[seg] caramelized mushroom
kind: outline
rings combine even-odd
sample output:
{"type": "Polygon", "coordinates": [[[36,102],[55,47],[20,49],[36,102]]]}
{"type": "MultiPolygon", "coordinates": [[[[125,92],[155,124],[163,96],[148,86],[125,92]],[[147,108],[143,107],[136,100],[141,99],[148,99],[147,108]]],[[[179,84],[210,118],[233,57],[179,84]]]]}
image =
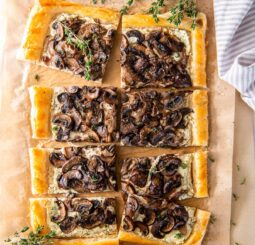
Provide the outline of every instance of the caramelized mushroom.
{"type": "Polygon", "coordinates": [[[142,233],[143,236],[147,236],[149,234],[149,230],[148,226],[139,221],[136,221],[134,224],[135,228],[139,228],[141,233],[142,233]]]}
{"type": "Polygon", "coordinates": [[[68,234],[75,230],[75,229],[77,226],[77,218],[69,216],[65,219],[65,220],[61,222],[59,226],[62,232],[66,234],[68,234]]]}
{"type": "Polygon", "coordinates": [[[51,217],[51,221],[55,223],[59,223],[63,221],[66,218],[67,212],[65,204],[60,200],[57,200],[56,203],[58,207],[58,212],[60,213],[56,216],[51,217]]]}
{"type": "Polygon", "coordinates": [[[66,173],[72,169],[73,167],[82,163],[82,158],[79,156],[75,156],[73,157],[65,163],[62,169],[62,172],[65,173],[66,173]]]}
{"type": "Polygon", "coordinates": [[[141,44],[141,42],[142,44],[144,40],[144,36],[140,31],[136,30],[131,30],[127,32],[126,35],[129,39],[132,42],[141,44]]]}
{"type": "Polygon", "coordinates": [[[53,152],[51,153],[50,154],[49,159],[52,165],[58,168],[61,168],[65,163],[67,159],[66,158],[64,154],[59,152],[53,152]]]}
{"type": "Polygon", "coordinates": [[[73,186],[72,182],[75,183],[76,183],[76,182],[81,180],[83,176],[81,172],[78,170],[71,170],[64,174],[60,177],[59,182],[60,187],[65,188],[63,189],[68,189],[73,186]]]}
{"type": "Polygon", "coordinates": [[[134,224],[132,220],[129,216],[125,216],[124,220],[123,221],[123,229],[127,231],[133,231],[135,227],[134,228],[134,224]]]}
{"type": "Polygon", "coordinates": [[[134,196],[129,196],[127,203],[126,202],[125,214],[130,217],[134,217],[133,216],[138,208],[139,206],[139,204],[137,200],[134,196]]]}
{"type": "Polygon", "coordinates": [[[52,121],[53,123],[67,128],[71,128],[73,123],[72,118],[70,116],[63,114],[56,114],[55,116],[54,114],[52,121]]]}

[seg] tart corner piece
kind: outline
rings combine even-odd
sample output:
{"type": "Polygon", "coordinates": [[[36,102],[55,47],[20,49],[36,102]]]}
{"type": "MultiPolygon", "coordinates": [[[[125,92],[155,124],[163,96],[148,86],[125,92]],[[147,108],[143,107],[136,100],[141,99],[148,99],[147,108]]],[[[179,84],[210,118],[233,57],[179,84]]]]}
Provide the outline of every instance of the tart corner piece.
{"type": "Polygon", "coordinates": [[[94,6],[88,6],[66,1],[52,1],[40,0],[35,3],[30,13],[21,46],[17,56],[18,59],[30,61],[38,64],[84,77],[87,80],[101,82],[103,77],[107,62],[108,62],[113,42],[114,34],[118,26],[120,15],[117,10],[106,8],[101,8],[94,6]]]}
{"type": "Polygon", "coordinates": [[[194,113],[193,118],[194,118],[192,131],[193,131],[192,141],[192,145],[197,146],[207,146],[208,144],[209,137],[208,126],[208,92],[205,90],[196,90],[193,92],[192,101],[193,109],[194,113]]]}
{"type": "Polygon", "coordinates": [[[48,158],[48,154],[47,150],[40,148],[30,148],[29,151],[30,160],[31,178],[31,182],[32,194],[47,194],[48,192],[48,158]]]}
{"type": "Polygon", "coordinates": [[[184,206],[172,203],[172,202],[165,199],[144,199],[135,195],[129,195],[125,208],[120,229],[119,236],[120,241],[132,242],[139,244],[154,245],[158,244],[167,245],[175,245],[179,244],[190,245],[200,245],[206,232],[210,217],[210,213],[193,207],[184,206]]]}
{"type": "Polygon", "coordinates": [[[156,24],[152,16],[143,14],[127,15],[123,16],[123,34],[121,50],[121,87],[127,89],[133,88],[156,87],[186,88],[195,87],[206,88],[206,58],[205,39],[207,22],[206,17],[203,13],[199,13],[197,19],[196,28],[192,29],[192,18],[185,17],[178,27],[168,21],[169,14],[159,15],[159,20],[156,24]]]}
{"type": "Polygon", "coordinates": [[[50,125],[51,111],[51,104],[53,93],[53,89],[48,87],[45,87],[33,86],[29,88],[30,99],[31,103],[31,112],[30,116],[32,131],[32,137],[36,139],[48,139],[51,135],[50,125]]]}
{"type": "Polygon", "coordinates": [[[99,239],[89,241],[82,239],[62,240],[60,239],[54,241],[54,245],[119,245],[119,240],[116,236],[116,238],[97,240],[99,239]]]}

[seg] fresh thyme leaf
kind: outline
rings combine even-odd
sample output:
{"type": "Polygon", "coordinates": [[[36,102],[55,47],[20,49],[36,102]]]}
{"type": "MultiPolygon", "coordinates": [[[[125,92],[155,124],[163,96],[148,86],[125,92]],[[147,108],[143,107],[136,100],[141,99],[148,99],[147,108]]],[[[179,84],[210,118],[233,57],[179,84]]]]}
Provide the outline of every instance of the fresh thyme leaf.
{"type": "Polygon", "coordinates": [[[240,185],[245,185],[246,183],[246,178],[244,177],[240,183],[240,185]]]}
{"type": "Polygon", "coordinates": [[[215,161],[215,160],[212,156],[208,156],[208,159],[209,163],[214,163],[215,161]]]}
{"type": "Polygon", "coordinates": [[[175,233],[174,238],[179,239],[183,237],[183,234],[180,232],[176,233],[176,235],[175,233]]]}
{"type": "Polygon", "coordinates": [[[39,81],[40,80],[40,76],[37,74],[36,73],[34,77],[35,79],[35,80],[39,81]]]}
{"type": "Polygon", "coordinates": [[[216,218],[214,214],[212,214],[210,218],[210,223],[213,224],[216,222],[216,218]]]}
{"type": "Polygon", "coordinates": [[[97,4],[97,0],[92,0],[93,4],[97,4]]]}
{"type": "Polygon", "coordinates": [[[173,7],[170,10],[171,16],[167,20],[177,26],[179,26],[183,19],[185,15],[186,15],[192,19],[191,29],[195,29],[196,25],[196,22],[198,11],[196,7],[196,5],[195,0],[179,0],[177,4],[173,7]]]}
{"type": "Polygon", "coordinates": [[[105,2],[105,0],[101,0],[101,4],[104,4],[105,2]]]}
{"type": "Polygon", "coordinates": [[[157,168],[156,170],[156,166],[154,166],[150,169],[149,174],[150,177],[155,171],[156,173],[157,168]]]}
{"type": "Polygon", "coordinates": [[[188,163],[182,162],[181,161],[181,166],[180,164],[181,168],[186,169],[188,165],[186,164],[188,163]]]}
{"type": "Polygon", "coordinates": [[[237,170],[240,171],[240,166],[241,165],[237,164],[237,170]]]}
{"type": "Polygon", "coordinates": [[[96,124],[92,124],[91,129],[94,131],[96,131],[98,127],[96,124]]]}
{"type": "Polygon", "coordinates": [[[53,244],[53,239],[56,235],[56,231],[52,231],[44,235],[41,234],[44,227],[39,225],[35,231],[30,231],[27,237],[20,237],[20,234],[25,232],[29,230],[29,227],[25,226],[27,227],[22,228],[20,232],[15,232],[14,236],[9,238],[4,241],[5,243],[9,243],[12,245],[46,245],[53,244]]]}
{"type": "Polygon", "coordinates": [[[235,242],[235,245],[241,245],[237,242],[235,242]]]}
{"type": "Polygon", "coordinates": [[[232,195],[235,201],[236,201],[240,198],[239,197],[237,194],[233,193],[232,194],[232,195]]]}
{"type": "Polygon", "coordinates": [[[236,226],[236,223],[235,222],[231,220],[231,224],[232,226],[236,226]]]}
{"type": "Polygon", "coordinates": [[[148,11],[149,14],[151,14],[155,22],[158,23],[159,21],[158,15],[160,14],[160,8],[164,6],[164,0],[157,0],[153,2],[152,2],[151,6],[148,11]]]}
{"type": "Polygon", "coordinates": [[[127,14],[129,9],[134,2],[136,0],[128,0],[126,4],[122,7],[120,11],[121,15],[126,15],[127,14]]]}

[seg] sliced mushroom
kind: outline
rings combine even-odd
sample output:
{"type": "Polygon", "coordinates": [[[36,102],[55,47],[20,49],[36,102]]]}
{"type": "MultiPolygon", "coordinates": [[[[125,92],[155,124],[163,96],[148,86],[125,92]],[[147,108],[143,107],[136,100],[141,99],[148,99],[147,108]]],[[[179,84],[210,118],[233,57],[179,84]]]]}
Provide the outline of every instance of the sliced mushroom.
{"type": "Polygon", "coordinates": [[[57,200],[56,203],[58,207],[58,212],[60,213],[56,216],[51,217],[51,221],[55,223],[59,223],[63,221],[66,218],[67,212],[65,204],[60,200],[57,200]]]}
{"type": "Polygon", "coordinates": [[[164,238],[165,234],[161,232],[162,224],[162,222],[161,221],[157,221],[152,225],[151,230],[151,232],[153,236],[160,239],[164,238]]]}
{"type": "Polygon", "coordinates": [[[182,182],[182,176],[178,173],[174,174],[176,175],[171,176],[169,180],[166,181],[164,187],[163,186],[163,191],[166,195],[166,193],[170,193],[174,191],[177,188],[181,186],[182,182]]]}
{"type": "Polygon", "coordinates": [[[81,180],[83,176],[81,172],[78,170],[71,170],[64,174],[60,177],[59,182],[60,187],[65,188],[63,189],[68,189],[73,187],[75,185],[71,183],[73,182],[74,183],[76,183],[76,182],[81,180]]]}
{"type": "Polygon", "coordinates": [[[133,220],[128,216],[126,215],[123,221],[123,229],[127,231],[133,231],[135,227],[134,226],[133,220]]]}
{"type": "Polygon", "coordinates": [[[136,30],[131,30],[127,32],[126,35],[129,39],[131,43],[134,43],[135,42],[140,44],[144,42],[145,39],[143,34],[140,31],[136,30]]]}
{"type": "Polygon", "coordinates": [[[149,234],[149,230],[148,226],[139,221],[136,221],[134,224],[135,228],[139,228],[141,233],[142,233],[143,236],[147,236],[149,234]]]}
{"type": "Polygon", "coordinates": [[[149,190],[150,195],[157,196],[161,196],[163,193],[163,184],[164,184],[162,176],[160,173],[156,173],[158,174],[153,174],[151,178],[151,183],[149,187],[149,188],[148,192],[149,190]]]}
{"type": "Polygon", "coordinates": [[[110,206],[115,207],[116,203],[114,198],[106,198],[104,201],[103,206],[105,207],[109,207],[110,206]]]}
{"type": "Polygon", "coordinates": [[[72,117],[74,124],[73,130],[74,129],[76,131],[78,130],[82,122],[82,118],[79,112],[75,109],[74,108],[70,114],[71,118],[72,117]]]}
{"type": "Polygon", "coordinates": [[[175,223],[174,218],[170,216],[171,217],[167,217],[169,218],[163,220],[163,225],[162,223],[161,231],[166,234],[170,233],[174,227],[175,223]]]}
{"type": "Polygon", "coordinates": [[[127,203],[126,202],[125,214],[130,217],[133,217],[135,213],[138,209],[139,207],[139,203],[137,199],[133,196],[129,196],[127,203]]]}
{"type": "Polygon", "coordinates": [[[79,165],[82,163],[82,158],[79,156],[75,156],[73,157],[66,162],[63,167],[62,170],[63,173],[66,173],[71,170],[74,166],[79,165]]]}
{"type": "Polygon", "coordinates": [[[94,99],[98,98],[100,91],[100,89],[96,87],[87,87],[85,93],[85,99],[86,99],[90,101],[94,99]]]}
{"type": "Polygon", "coordinates": [[[67,115],[59,113],[57,115],[56,113],[53,117],[52,122],[55,124],[68,128],[72,128],[73,121],[71,117],[67,115]]]}
{"type": "Polygon", "coordinates": [[[58,168],[61,168],[65,163],[67,159],[66,158],[64,154],[59,152],[54,152],[50,153],[49,159],[52,165],[53,165],[58,168]]]}
{"type": "Polygon", "coordinates": [[[53,25],[53,29],[54,29],[56,33],[55,32],[55,37],[54,37],[56,41],[60,41],[64,36],[64,32],[62,24],[58,22],[55,22],[53,25]]]}
{"type": "Polygon", "coordinates": [[[104,224],[111,225],[116,222],[116,215],[112,212],[110,210],[106,209],[104,213],[105,218],[104,219],[104,224]]]}
{"type": "Polygon", "coordinates": [[[151,209],[147,209],[149,208],[145,209],[144,214],[145,212],[145,217],[143,221],[144,222],[149,226],[153,224],[155,222],[156,218],[156,213],[151,209]]]}
{"type": "Polygon", "coordinates": [[[173,176],[171,175],[175,174],[181,163],[181,160],[179,158],[175,157],[172,155],[164,155],[166,156],[161,156],[157,165],[158,170],[164,174],[164,175],[169,176],[173,176]]]}
{"type": "Polygon", "coordinates": [[[146,185],[147,181],[148,171],[136,171],[136,173],[135,171],[131,177],[130,176],[130,181],[135,185],[141,188],[142,188],[146,185]]]}
{"type": "Polygon", "coordinates": [[[76,198],[72,199],[72,205],[74,208],[74,210],[82,214],[82,215],[86,214],[88,215],[90,211],[93,207],[93,203],[89,200],[85,198],[76,198]]]}
{"type": "Polygon", "coordinates": [[[68,216],[65,220],[61,222],[59,226],[62,232],[66,234],[68,234],[75,230],[77,226],[77,218],[75,217],[68,216]]]}

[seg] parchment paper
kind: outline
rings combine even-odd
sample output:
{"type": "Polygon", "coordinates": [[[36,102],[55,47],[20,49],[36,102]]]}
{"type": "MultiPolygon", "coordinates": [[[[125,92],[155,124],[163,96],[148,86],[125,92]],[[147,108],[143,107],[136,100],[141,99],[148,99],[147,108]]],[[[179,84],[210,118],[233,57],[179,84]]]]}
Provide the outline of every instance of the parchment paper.
{"type": "MultiPolygon", "coordinates": [[[[7,32],[4,50],[1,78],[1,118],[0,122],[1,132],[0,138],[1,166],[0,189],[1,198],[0,203],[0,241],[29,223],[28,197],[31,197],[28,152],[28,147],[39,143],[30,139],[29,114],[29,106],[26,87],[32,84],[49,84],[53,85],[74,84],[84,84],[83,80],[70,75],[33,65],[26,67],[23,62],[19,62],[15,58],[21,39],[24,30],[24,26],[32,1],[28,0],[19,1],[10,0],[5,2],[4,16],[7,21],[7,32]],[[34,77],[36,73],[41,77],[38,82],[34,77]]],[[[216,221],[210,226],[203,244],[210,245],[229,245],[231,202],[233,138],[233,130],[235,97],[234,89],[217,77],[215,38],[212,7],[212,0],[204,1],[198,1],[200,11],[206,13],[208,20],[208,28],[207,37],[208,47],[207,52],[208,56],[207,69],[208,83],[210,91],[209,95],[210,127],[210,145],[209,149],[211,157],[215,159],[214,163],[209,163],[209,176],[210,198],[201,200],[191,200],[184,203],[209,210],[214,214],[216,221]]],[[[111,61],[107,68],[107,74],[103,85],[119,85],[119,57],[118,52],[120,36],[118,36],[111,61]]],[[[120,157],[127,156],[134,152],[134,148],[126,148],[121,150],[120,157]]],[[[136,153],[142,155],[154,154],[151,149],[139,148],[136,153]]],[[[132,11],[145,9],[145,1],[138,1],[136,6],[132,11]]],[[[124,1],[109,1],[113,7],[121,6],[124,1]]],[[[172,150],[157,150],[157,155],[172,150]]]]}

